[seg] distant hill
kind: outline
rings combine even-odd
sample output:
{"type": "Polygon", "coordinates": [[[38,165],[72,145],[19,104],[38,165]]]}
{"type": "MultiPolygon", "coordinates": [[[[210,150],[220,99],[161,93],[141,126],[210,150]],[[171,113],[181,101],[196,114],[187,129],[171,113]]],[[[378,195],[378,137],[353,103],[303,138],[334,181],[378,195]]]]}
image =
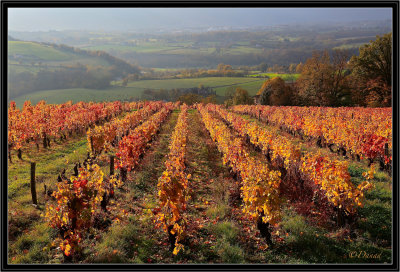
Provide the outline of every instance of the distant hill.
{"type": "Polygon", "coordinates": [[[79,88],[100,89],[105,89],[109,88],[112,81],[117,80],[129,74],[140,73],[139,67],[130,64],[103,51],[93,51],[83,50],[69,46],[27,41],[22,41],[8,40],[8,92],[9,98],[25,95],[39,91],[45,90],[79,88]]]}
{"type": "Polygon", "coordinates": [[[78,64],[83,65],[107,67],[115,66],[124,73],[131,73],[138,72],[139,68],[124,61],[112,56],[105,52],[99,51],[91,51],[83,50],[69,46],[46,43],[42,43],[27,41],[19,41],[9,36],[8,45],[8,61],[11,72],[29,72],[34,73],[44,69],[51,69],[75,66],[78,64]]]}
{"type": "Polygon", "coordinates": [[[8,41],[17,41],[19,40],[12,37],[13,36],[8,35],[8,41]]]}
{"type": "Polygon", "coordinates": [[[349,50],[349,55],[356,55],[360,46],[375,39],[377,35],[381,35],[391,31],[391,19],[382,21],[348,22],[332,23],[326,22],[318,24],[308,23],[281,25],[272,25],[264,24],[257,28],[227,29],[217,26],[201,30],[201,28],[192,31],[184,26],[178,31],[174,32],[160,29],[156,32],[117,31],[98,31],[79,30],[22,32],[9,30],[9,34],[16,38],[24,40],[57,44],[67,44],[74,47],[87,50],[101,50],[127,62],[149,68],[212,68],[221,63],[237,66],[254,66],[265,63],[271,66],[275,65],[288,66],[293,63],[305,62],[311,56],[314,50],[327,50],[344,49],[349,50]]]}

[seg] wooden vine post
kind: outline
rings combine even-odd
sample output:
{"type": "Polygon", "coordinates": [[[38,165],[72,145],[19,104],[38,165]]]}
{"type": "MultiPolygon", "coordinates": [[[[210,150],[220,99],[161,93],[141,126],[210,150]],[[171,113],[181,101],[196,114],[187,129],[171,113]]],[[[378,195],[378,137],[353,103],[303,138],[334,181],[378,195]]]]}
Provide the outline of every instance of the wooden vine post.
{"type": "MultiPolygon", "coordinates": [[[[389,147],[388,143],[385,143],[384,150],[384,155],[387,157],[385,158],[389,157],[389,147]]],[[[388,170],[389,176],[393,175],[392,174],[392,170],[391,172],[392,167],[391,164],[387,165],[384,164],[384,168],[387,170],[388,170]]]]}
{"type": "Polygon", "coordinates": [[[37,205],[36,185],[35,178],[35,172],[36,164],[37,163],[33,162],[31,164],[31,190],[32,200],[33,204],[37,205]]]}
{"type": "Polygon", "coordinates": [[[125,182],[127,177],[127,169],[125,168],[121,168],[120,171],[121,178],[122,182],[125,182]]]}
{"type": "Polygon", "coordinates": [[[389,156],[389,148],[388,143],[385,143],[384,150],[384,152],[385,156],[389,156]]]}
{"type": "Polygon", "coordinates": [[[92,153],[94,154],[93,142],[93,138],[91,135],[90,140],[90,144],[92,153]]]}
{"type": "Polygon", "coordinates": [[[114,175],[114,158],[115,158],[112,154],[110,157],[110,176],[114,175]]]}
{"type": "Polygon", "coordinates": [[[9,147],[8,152],[8,154],[9,162],[12,163],[11,151],[9,147]]]}
{"type": "Polygon", "coordinates": [[[258,217],[257,222],[257,226],[259,230],[262,237],[264,237],[269,247],[273,246],[273,243],[271,239],[271,233],[269,229],[270,224],[268,223],[270,222],[265,223],[263,222],[262,217],[264,216],[264,212],[261,212],[258,217]]]}

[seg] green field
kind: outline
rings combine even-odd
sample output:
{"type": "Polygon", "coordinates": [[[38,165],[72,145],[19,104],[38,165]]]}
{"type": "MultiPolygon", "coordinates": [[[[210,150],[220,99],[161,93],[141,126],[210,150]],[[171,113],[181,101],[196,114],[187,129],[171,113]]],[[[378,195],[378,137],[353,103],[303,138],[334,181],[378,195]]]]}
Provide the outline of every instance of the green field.
{"type": "Polygon", "coordinates": [[[250,47],[248,46],[240,46],[236,47],[233,47],[228,49],[224,49],[223,52],[229,54],[237,55],[244,54],[248,54],[252,53],[256,54],[264,52],[263,51],[262,49],[250,47]]]}
{"type": "Polygon", "coordinates": [[[47,45],[34,42],[16,41],[8,41],[8,62],[9,72],[12,73],[29,72],[36,73],[41,70],[50,70],[60,68],[60,66],[73,65],[78,62],[81,64],[95,66],[110,66],[109,62],[100,57],[84,55],[78,52],[76,53],[71,52],[58,48],[47,45]]]}
{"type": "MultiPolygon", "coordinates": [[[[182,70],[182,68],[162,68],[152,67],[151,69],[155,71],[156,72],[173,72],[182,70]]],[[[196,69],[196,67],[192,67],[190,68],[186,68],[188,69],[194,68],[192,69],[196,69]]]]}
{"type": "MultiPolygon", "coordinates": [[[[213,42],[207,42],[203,43],[200,47],[195,45],[191,42],[178,42],[174,43],[158,42],[141,42],[135,45],[124,45],[112,44],[83,46],[82,48],[88,50],[100,50],[108,52],[128,53],[132,52],[141,53],[149,53],[172,54],[187,54],[191,55],[206,54],[216,54],[216,49],[217,43],[213,42]]],[[[222,48],[218,54],[225,54],[236,55],[252,53],[261,53],[262,49],[250,47],[247,42],[237,43],[237,45],[230,48],[222,48]]]]}
{"type": "Polygon", "coordinates": [[[17,107],[22,107],[24,102],[27,100],[31,100],[31,103],[35,104],[41,100],[44,100],[48,103],[55,103],[57,104],[64,103],[70,100],[75,103],[81,101],[89,102],[92,101],[98,102],[105,101],[126,100],[130,98],[139,98],[142,92],[142,89],[119,87],[112,87],[107,89],[101,90],[79,88],[69,89],[47,90],[35,92],[31,94],[20,96],[12,100],[16,101],[17,107]]]}
{"type": "Polygon", "coordinates": [[[117,51],[120,53],[127,53],[131,52],[142,53],[164,53],[168,51],[168,53],[172,52],[175,54],[174,50],[181,50],[187,47],[191,46],[192,42],[169,42],[161,41],[155,40],[157,41],[136,41],[136,45],[107,44],[82,46],[81,49],[92,50],[99,50],[108,52],[117,51]]]}
{"type": "Polygon", "coordinates": [[[72,58],[77,57],[76,55],[68,52],[64,52],[58,49],[45,45],[33,42],[15,41],[8,41],[8,56],[17,55],[21,55],[29,57],[33,59],[39,59],[45,61],[62,61],[69,60],[72,58]]]}
{"type": "Polygon", "coordinates": [[[252,79],[241,77],[205,77],[203,78],[174,79],[160,80],[144,80],[132,82],[128,83],[128,87],[132,87],[146,89],[146,88],[155,89],[164,89],[183,88],[198,87],[201,83],[205,86],[214,88],[217,92],[218,95],[223,96],[227,87],[234,86],[239,86],[244,88],[250,92],[248,94],[255,95],[261,86],[265,79],[252,79]]]}
{"type": "MultiPolygon", "coordinates": [[[[241,83],[233,86],[241,87],[248,91],[250,95],[256,95],[257,91],[258,92],[262,85],[264,81],[265,80],[255,80],[257,81],[252,81],[244,83],[241,83]]],[[[225,94],[225,92],[228,87],[216,87],[218,88],[214,88],[218,95],[224,96],[225,94]]]]}
{"type": "Polygon", "coordinates": [[[252,77],[254,78],[259,77],[263,77],[268,76],[269,78],[278,77],[279,77],[286,81],[297,80],[299,78],[300,74],[288,74],[270,73],[260,73],[256,74],[248,75],[248,77],[252,77]]]}
{"type": "Polygon", "coordinates": [[[18,97],[14,99],[18,107],[21,107],[26,100],[30,100],[32,103],[36,103],[43,99],[50,103],[63,103],[70,100],[74,102],[83,101],[105,101],[126,100],[132,98],[140,98],[144,89],[163,89],[184,88],[197,87],[201,84],[214,88],[218,96],[224,96],[226,88],[233,86],[241,87],[247,90],[250,95],[255,95],[261,86],[265,79],[252,79],[240,77],[208,77],[206,78],[174,79],[164,80],[145,80],[130,82],[127,87],[118,86],[116,85],[107,89],[101,90],[79,88],[71,89],[48,90],[40,91],[30,94],[18,97]]]}
{"type": "MultiPolygon", "coordinates": [[[[27,72],[35,74],[44,69],[49,69],[49,67],[45,68],[43,66],[33,65],[24,64],[10,63],[9,61],[8,66],[8,73],[10,74],[27,72]]],[[[52,68],[51,66],[50,68],[52,68]]]]}
{"type": "Polygon", "coordinates": [[[365,44],[366,43],[352,43],[348,44],[344,44],[333,48],[334,49],[340,49],[338,50],[342,49],[342,50],[344,49],[359,48],[365,44]]]}
{"type": "Polygon", "coordinates": [[[159,44],[146,44],[142,45],[135,46],[123,45],[106,45],[92,46],[82,47],[82,49],[89,50],[99,50],[109,52],[113,51],[117,51],[121,53],[133,52],[142,53],[157,53],[166,50],[176,49],[176,47],[175,46],[171,46],[159,44]]]}

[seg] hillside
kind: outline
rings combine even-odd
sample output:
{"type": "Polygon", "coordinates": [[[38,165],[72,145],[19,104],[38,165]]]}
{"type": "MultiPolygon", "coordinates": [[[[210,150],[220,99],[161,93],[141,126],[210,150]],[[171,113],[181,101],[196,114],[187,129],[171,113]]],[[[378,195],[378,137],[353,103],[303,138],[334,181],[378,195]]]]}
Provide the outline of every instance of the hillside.
{"type": "Polygon", "coordinates": [[[47,69],[62,68],[66,66],[76,65],[78,63],[84,65],[108,67],[116,64],[124,66],[130,66],[129,64],[119,59],[113,57],[108,54],[103,52],[99,54],[100,51],[86,51],[63,45],[58,45],[47,43],[42,43],[27,41],[22,41],[8,40],[8,54],[9,68],[13,71],[20,72],[22,71],[37,72],[42,69],[47,69]]]}
{"type": "Polygon", "coordinates": [[[18,39],[16,39],[13,37],[9,35],[8,36],[8,41],[18,41],[18,39]]]}
{"type": "Polygon", "coordinates": [[[320,126],[333,143],[344,142],[344,151],[370,145],[354,140],[379,131],[389,137],[384,141],[391,143],[392,109],[308,107],[237,106],[228,108],[212,104],[189,107],[170,103],[142,101],[123,105],[127,112],[111,104],[52,105],[40,104],[22,112],[9,107],[9,143],[7,192],[8,202],[8,262],[12,264],[68,264],[117,263],[129,265],[144,264],[177,264],[181,265],[238,263],[265,264],[302,264],[359,263],[375,265],[393,262],[392,229],[393,178],[389,175],[390,164],[379,166],[384,147],[377,153],[363,156],[359,161],[320,144],[315,132],[305,138],[300,134],[289,133],[287,125],[294,119],[280,116],[293,116],[310,122],[297,122],[294,127],[301,132],[313,126],[320,126]],[[35,173],[37,193],[32,193],[30,179],[31,172],[35,173]],[[75,228],[70,218],[78,218],[87,225],[75,228]],[[172,218],[173,211],[182,219],[172,225],[165,217],[172,218]],[[79,234],[77,241],[68,245],[72,230],[79,234]],[[369,122],[369,129],[360,130],[354,125],[369,122]],[[270,210],[267,224],[261,219],[265,210],[270,210]],[[174,226],[179,227],[178,237],[170,234],[174,226]],[[41,118],[47,110],[53,112],[52,118],[41,118]],[[167,203],[174,207],[185,207],[171,211],[167,203]],[[42,131],[53,131],[50,136],[42,131]],[[41,144],[51,141],[51,145],[41,144]]]}
{"type": "Polygon", "coordinates": [[[265,79],[260,79],[241,77],[207,77],[203,78],[172,79],[164,80],[143,80],[131,82],[125,87],[119,85],[121,82],[116,82],[111,87],[100,90],[85,88],[75,88],[57,89],[38,91],[25,95],[12,98],[20,108],[26,100],[30,100],[34,104],[44,99],[49,103],[64,103],[70,100],[74,102],[83,101],[108,101],[123,100],[140,99],[144,90],[149,89],[155,90],[181,88],[190,88],[199,86],[201,84],[210,87],[215,90],[218,97],[224,96],[227,88],[232,87],[241,87],[247,89],[250,95],[255,95],[263,83],[265,79]]]}
{"type": "Polygon", "coordinates": [[[111,81],[129,74],[139,73],[139,68],[113,56],[103,51],[93,51],[83,50],[69,46],[46,43],[41,43],[29,41],[17,41],[13,39],[8,39],[8,89],[10,98],[21,96],[38,91],[53,89],[82,88],[104,89],[109,87],[111,81]]]}
{"type": "Polygon", "coordinates": [[[262,28],[240,29],[226,29],[212,28],[201,31],[193,31],[183,29],[177,32],[169,32],[160,30],[156,32],[146,31],[142,33],[138,32],[114,31],[92,31],[76,30],[23,32],[13,31],[9,34],[18,39],[61,44],[66,44],[86,50],[102,50],[112,55],[132,63],[137,63],[143,67],[152,68],[156,67],[163,68],[207,68],[214,67],[221,63],[237,66],[248,65],[258,65],[263,62],[267,63],[271,66],[303,62],[312,55],[313,50],[324,50],[347,49],[351,55],[356,55],[361,44],[367,43],[378,35],[392,31],[390,20],[353,23],[343,22],[332,24],[303,24],[274,26],[265,24],[262,28]]]}

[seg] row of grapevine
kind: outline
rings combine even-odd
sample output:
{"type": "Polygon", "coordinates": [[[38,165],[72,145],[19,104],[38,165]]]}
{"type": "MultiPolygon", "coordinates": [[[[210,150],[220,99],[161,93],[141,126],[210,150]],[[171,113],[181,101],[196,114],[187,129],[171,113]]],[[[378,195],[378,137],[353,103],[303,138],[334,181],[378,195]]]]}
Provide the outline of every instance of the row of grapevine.
{"type": "Polygon", "coordinates": [[[170,113],[170,112],[177,106],[171,103],[166,103],[161,110],[156,113],[150,117],[147,121],[142,124],[129,132],[129,135],[123,137],[119,143],[118,152],[116,153],[117,159],[116,168],[121,169],[121,168],[130,171],[136,167],[139,162],[140,156],[143,154],[148,143],[157,132],[161,125],[166,119],[170,113]]]}
{"type": "Polygon", "coordinates": [[[355,214],[357,206],[362,206],[362,200],[364,196],[364,192],[373,186],[369,181],[365,181],[356,186],[351,182],[350,175],[348,171],[348,161],[333,160],[325,156],[305,152],[300,152],[300,147],[296,145],[287,137],[273,133],[251,121],[247,120],[236,114],[224,110],[221,106],[215,105],[207,105],[208,109],[215,111],[225,120],[232,125],[235,130],[243,137],[248,137],[250,142],[261,149],[275,164],[280,164],[276,162],[283,162],[282,165],[288,172],[296,173],[298,168],[300,175],[318,185],[328,199],[334,206],[344,210],[346,214],[355,214]]]}
{"type": "Polygon", "coordinates": [[[87,131],[87,136],[88,146],[93,153],[99,153],[103,150],[107,151],[117,144],[119,139],[121,139],[124,135],[128,135],[129,131],[137,126],[145,120],[154,113],[162,108],[163,104],[162,102],[149,102],[140,109],[136,111],[128,113],[124,118],[120,119],[115,119],[103,125],[97,126],[87,131]]]}
{"type": "MultiPolygon", "coordinates": [[[[9,158],[11,161],[10,150],[13,149],[19,150],[25,145],[30,142],[36,143],[37,148],[42,141],[44,147],[48,147],[50,143],[50,137],[62,139],[73,133],[82,133],[90,126],[97,123],[109,120],[122,112],[123,105],[120,101],[103,103],[81,102],[74,104],[71,101],[60,105],[48,104],[44,101],[41,101],[34,106],[27,100],[21,110],[17,108],[15,102],[12,101],[8,110],[8,138],[9,158]]],[[[132,109],[137,107],[137,103],[130,103],[124,106],[125,109],[132,109]]]]}
{"type": "Polygon", "coordinates": [[[185,158],[188,128],[188,108],[186,104],[181,107],[181,111],[174,131],[169,148],[170,149],[167,160],[165,163],[166,169],[158,180],[159,209],[156,209],[158,223],[168,234],[171,245],[171,249],[174,248],[173,253],[175,255],[184,247],[180,242],[183,236],[185,221],[183,217],[186,207],[188,179],[190,176],[185,174],[185,158]]]}
{"type": "Polygon", "coordinates": [[[100,166],[93,164],[79,170],[79,175],[70,177],[70,179],[64,179],[57,184],[57,188],[52,195],[55,199],[56,203],[46,205],[44,216],[49,225],[58,231],[58,237],[55,241],[61,249],[66,260],[71,260],[73,256],[79,256],[82,251],[81,242],[89,235],[90,231],[94,224],[95,215],[101,212],[101,206],[104,195],[108,194],[116,188],[122,186],[121,181],[112,176],[105,178],[100,166]]]}
{"type": "MultiPolygon", "coordinates": [[[[97,215],[99,215],[102,209],[105,211],[105,206],[109,199],[113,197],[115,189],[122,186],[123,182],[114,175],[112,175],[107,179],[98,165],[90,158],[88,164],[84,163],[85,167],[79,169],[70,179],[64,178],[59,181],[57,188],[52,195],[56,199],[56,204],[48,204],[44,215],[50,226],[58,230],[59,236],[55,242],[59,244],[60,248],[63,252],[66,261],[70,261],[75,257],[79,257],[83,251],[82,242],[94,226],[94,221],[97,215]]],[[[138,150],[145,145],[156,131],[159,126],[166,118],[171,110],[176,106],[171,103],[165,104],[161,102],[151,102],[141,105],[143,108],[131,113],[121,120],[114,120],[108,123],[107,128],[112,124],[116,130],[126,131],[126,129],[130,132],[129,136],[135,135],[139,136],[136,142],[129,142],[138,150]],[[140,117],[145,118],[161,108],[161,110],[152,116],[145,122],[134,130],[130,131],[130,126],[136,126],[142,121],[140,117]]],[[[92,136],[93,145],[101,151],[103,146],[94,144],[99,142],[96,134],[89,132],[88,134],[92,136]]],[[[98,133],[103,126],[97,126],[93,129],[98,133]]],[[[121,142],[126,143],[129,137],[124,137],[121,142]]],[[[105,133],[112,133],[112,130],[105,133]]],[[[117,153],[119,159],[120,154],[117,153]]]]}
{"type": "Polygon", "coordinates": [[[286,129],[294,133],[296,132],[319,140],[320,144],[335,145],[345,153],[350,153],[350,155],[364,157],[368,159],[372,162],[375,158],[380,158],[387,164],[391,163],[392,158],[385,149],[385,143],[390,150],[392,147],[392,108],[339,108],[317,107],[289,107],[267,106],[249,106],[241,105],[233,107],[233,111],[250,115],[261,118],[268,122],[286,129]]]}
{"type": "Polygon", "coordinates": [[[218,149],[223,155],[223,163],[231,168],[233,172],[237,173],[240,177],[242,182],[241,193],[244,205],[243,211],[254,219],[258,220],[258,224],[261,234],[266,237],[268,242],[271,243],[269,231],[267,229],[268,225],[277,223],[280,218],[280,206],[282,200],[279,189],[281,181],[281,172],[269,169],[266,162],[260,161],[251,156],[244,146],[245,144],[241,138],[235,136],[223,122],[213,117],[203,105],[197,105],[203,121],[212,138],[217,144],[218,149]]]}

